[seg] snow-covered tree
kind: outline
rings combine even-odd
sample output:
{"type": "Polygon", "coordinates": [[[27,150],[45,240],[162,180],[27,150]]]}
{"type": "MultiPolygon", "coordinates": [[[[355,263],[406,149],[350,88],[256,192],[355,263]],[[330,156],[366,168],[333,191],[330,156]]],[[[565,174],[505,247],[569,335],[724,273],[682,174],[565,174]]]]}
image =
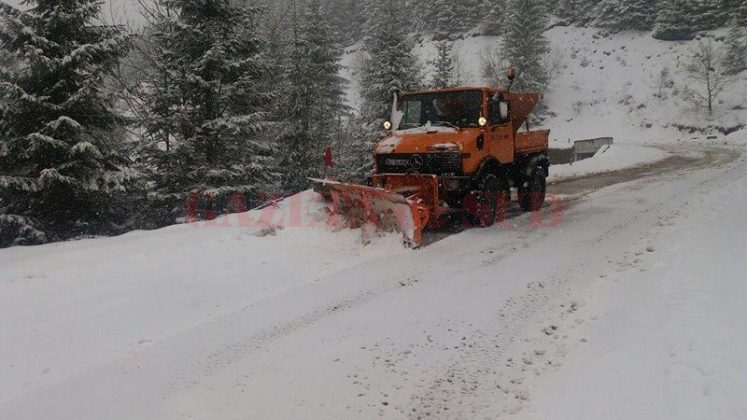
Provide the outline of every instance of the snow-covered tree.
{"type": "Polygon", "coordinates": [[[504,28],[504,24],[503,20],[506,14],[506,0],[485,0],[483,7],[487,12],[482,21],[482,31],[484,35],[494,36],[503,34],[504,28]]]}
{"type": "Polygon", "coordinates": [[[620,30],[620,24],[622,4],[622,0],[601,0],[601,1],[598,7],[599,11],[596,19],[598,25],[615,30],[620,30]]]}
{"type": "Polygon", "coordinates": [[[455,61],[453,53],[453,44],[448,41],[441,41],[436,44],[436,57],[428,63],[433,67],[433,75],[430,85],[434,88],[444,88],[454,86],[455,76],[454,78],[455,66],[455,61]]]}
{"type": "Polygon", "coordinates": [[[229,197],[241,194],[252,197],[272,187],[278,178],[274,155],[274,144],[260,135],[269,126],[267,109],[273,97],[262,83],[267,64],[262,53],[262,41],[257,37],[255,19],[259,9],[248,7],[237,7],[227,0],[156,0],[150,24],[154,58],[154,67],[150,79],[143,85],[146,111],[145,127],[148,137],[142,152],[151,165],[155,187],[151,195],[156,206],[173,213],[180,212],[187,199],[199,197],[216,202],[217,210],[222,211],[229,197]]]}
{"type": "Polygon", "coordinates": [[[577,15],[578,11],[577,6],[578,0],[559,0],[556,4],[554,10],[554,14],[560,18],[565,20],[569,23],[573,23],[577,15]]]}
{"type": "Polygon", "coordinates": [[[711,30],[722,26],[727,23],[722,12],[722,8],[729,7],[728,2],[724,2],[723,0],[691,0],[691,7],[693,20],[692,23],[696,30],[711,30]]]}
{"type": "Polygon", "coordinates": [[[658,0],[624,0],[623,2],[624,6],[622,10],[624,16],[621,20],[621,27],[625,29],[648,30],[652,30],[654,27],[658,10],[658,0]]]}
{"type": "Polygon", "coordinates": [[[318,0],[310,0],[298,30],[296,44],[292,54],[292,63],[288,83],[294,93],[290,97],[292,102],[288,104],[289,114],[289,129],[284,132],[281,138],[283,154],[284,190],[300,190],[307,187],[307,177],[321,177],[323,170],[323,149],[332,143],[336,132],[334,128],[348,109],[344,100],[346,80],[339,75],[342,67],[339,62],[341,54],[339,46],[335,43],[333,31],[327,20],[327,16],[318,0]]]}
{"type": "Polygon", "coordinates": [[[514,85],[518,90],[525,90],[542,91],[548,82],[549,77],[544,65],[544,58],[549,52],[549,43],[544,34],[548,24],[548,17],[544,3],[540,0],[509,0],[508,5],[509,16],[506,20],[506,35],[503,42],[502,54],[505,62],[509,65],[516,68],[518,75],[514,85]]]}
{"type": "Polygon", "coordinates": [[[485,11],[482,7],[482,0],[463,0],[456,2],[451,1],[446,4],[454,9],[454,13],[456,21],[453,24],[454,31],[453,35],[457,35],[471,30],[478,24],[485,11]]]}
{"type": "Polygon", "coordinates": [[[653,37],[662,40],[689,40],[694,38],[694,34],[698,29],[693,23],[696,17],[694,10],[694,5],[691,0],[659,0],[659,8],[656,19],[653,37]]]}
{"type": "Polygon", "coordinates": [[[458,1],[442,0],[400,0],[401,9],[410,19],[407,26],[411,32],[424,32],[431,35],[436,40],[457,39],[464,33],[472,29],[482,22],[485,12],[483,7],[486,0],[462,0],[458,1]]]}
{"type": "Polygon", "coordinates": [[[640,30],[645,31],[653,29],[657,13],[658,0],[603,0],[600,4],[597,19],[598,24],[616,31],[623,30],[640,30]]]}
{"type": "Polygon", "coordinates": [[[413,45],[406,28],[399,25],[398,18],[401,12],[398,0],[374,0],[372,3],[378,12],[374,16],[375,22],[370,26],[374,29],[369,35],[365,50],[366,57],[362,68],[361,93],[363,100],[362,111],[363,115],[372,119],[383,119],[389,116],[392,97],[395,92],[404,92],[413,90],[422,85],[421,71],[417,59],[412,50],[413,45]]]}
{"type": "Polygon", "coordinates": [[[432,31],[433,23],[432,17],[435,11],[432,6],[431,2],[426,0],[402,0],[402,6],[407,16],[407,24],[410,31],[416,38],[418,42],[421,41],[424,34],[432,31]]]}
{"type": "Polygon", "coordinates": [[[366,0],[337,0],[330,3],[327,9],[331,13],[332,26],[336,28],[338,41],[345,45],[349,45],[359,40],[363,37],[363,29],[365,21],[365,17],[364,13],[366,0]]]}
{"type": "Polygon", "coordinates": [[[0,3],[0,47],[19,64],[16,68],[3,67],[0,71],[0,96],[5,105],[0,123],[0,245],[37,243],[77,235],[110,232],[116,228],[117,216],[122,214],[121,202],[117,200],[137,176],[118,152],[118,138],[113,134],[121,119],[111,111],[111,99],[103,91],[104,82],[116,62],[127,50],[128,38],[122,27],[97,25],[102,3],[98,0],[78,0],[56,1],[31,0],[26,2],[28,10],[21,12],[0,3]]]}
{"type": "MultiPolygon", "coordinates": [[[[2,44],[2,40],[0,38],[0,78],[8,77],[6,75],[14,69],[16,68],[17,61],[14,55],[2,44]]],[[[2,120],[4,109],[7,105],[6,100],[3,95],[0,95],[0,120],[2,120]]],[[[0,28],[0,32],[3,30],[0,28]]],[[[0,137],[0,142],[2,139],[0,137]]]]}
{"type": "Polygon", "coordinates": [[[740,3],[735,10],[734,15],[737,25],[743,28],[747,28],[747,1],[740,0],[741,5],[740,3]]]}
{"type": "Polygon", "coordinates": [[[583,26],[592,21],[597,17],[598,12],[599,0],[561,0],[556,3],[555,13],[569,24],[571,23],[583,26]]]}
{"type": "Polygon", "coordinates": [[[345,177],[349,179],[359,179],[370,173],[372,166],[371,153],[373,144],[383,137],[383,123],[389,116],[393,96],[395,92],[403,92],[415,90],[421,85],[422,76],[418,61],[412,50],[413,45],[406,27],[400,24],[402,11],[399,0],[374,0],[369,5],[368,37],[365,44],[365,59],[361,72],[361,93],[363,101],[360,116],[356,118],[352,141],[355,156],[350,159],[345,177]]]}
{"type": "Polygon", "coordinates": [[[1,45],[0,46],[0,71],[10,69],[16,65],[17,61],[11,52],[1,45]]]}
{"type": "Polygon", "coordinates": [[[435,15],[435,20],[433,23],[433,39],[437,41],[445,40],[449,39],[460,30],[458,23],[455,5],[450,0],[433,0],[433,6],[436,10],[435,15]]]}
{"type": "Polygon", "coordinates": [[[747,37],[745,33],[745,27],[740,25],[736,16],[732,21],[726,40],[726,53],[724,57],[724,64],[726,73],[732,75],[737,74],[747,69],[747,37]]]}

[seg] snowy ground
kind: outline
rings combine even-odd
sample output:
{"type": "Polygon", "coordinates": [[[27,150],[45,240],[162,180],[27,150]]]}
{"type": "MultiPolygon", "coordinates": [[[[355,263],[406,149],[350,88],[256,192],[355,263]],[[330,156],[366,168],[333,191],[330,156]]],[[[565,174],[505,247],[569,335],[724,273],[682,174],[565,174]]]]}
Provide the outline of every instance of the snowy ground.
{"type": "Polygon", "coordinates": [[[747,319],[744,303],[747,298],[747,247],[743,244],[747,225],[743,210],[747,204],[747,185],[745,181],[745,161],[743,157],[738,164],[692,174],[691,182],[679,190],[656,193],[657,188],[631,185],[626,188],[638,189],[637,200],[659,202],[665,197],[672,199],[644,216],[649,229],[627,243],[628,248],[621,254],[603,256],[608,268],[598,271],[598,278],[589,282],[585,290],[572,294],[582,307],[572,316],[568,341],[581,341],[567,348],[568,356],[563,367],[542,380],[533,393],[538,397],[530,403],[532,418],[576,419],[581,418],[722,418],[747,418],[747,402],[744,397],[747,386],[747,331],[741,327],[747,319]]]}
{"type": "Polygon", "coordinates": [[[519,418],[747,418],[747,342],[745,300],[747,296],[747,247],[742,237],[747,230],[747,163],[740,149],[689,146],[687,156],[708,156],[671,171],[625,181],[549,207],[541,221],[529,215],[514,216],[507,225],[453,235],[420,250],[404,249],[395,235],[387,235],[362,246],[359,231],[331,232],[318,224],[319,205],[312,193],[264,218],[285,219],[285,229],[267,230],[254,218],[230,218],[216,226],[182,226],[116,238],[0,250],[0,419],[267,418],[399,418],[431,415],[440,418],[491,418],[514,414],[519,418]]]}

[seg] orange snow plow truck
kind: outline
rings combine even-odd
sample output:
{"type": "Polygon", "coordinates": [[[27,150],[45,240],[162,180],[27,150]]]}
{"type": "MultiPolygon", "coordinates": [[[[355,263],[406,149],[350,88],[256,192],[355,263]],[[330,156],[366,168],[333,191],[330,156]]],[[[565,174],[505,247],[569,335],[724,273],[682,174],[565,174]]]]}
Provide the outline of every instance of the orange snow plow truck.
{"type": "MultiPolygon", "coordinates": [[[[545,199],[546,179],[549,174],[548,142],[549,130],[530,131],[527,117],[538,102],[538,93],[515,93],[508,88],[451,88],[411,93],[394,97],[391,120],[383,124],[388,136],[373,148],[375,171],[367,185],[346,184],[327,180],[311,179],[315,190],[327,200],[329,210],[356,228],[370,223],[384,230],[401,232],[409,244],[417,248],[422,242],[424,229],[440,226],[448,214],[460,213],[472,224],[482,227],[490,226],[507,218],[512,186],[516,188],[520,207],[525,211],[540,211],[545,199]]],[[[509,79],[513,81],[513,73],[509,71],[509,79]]]]}

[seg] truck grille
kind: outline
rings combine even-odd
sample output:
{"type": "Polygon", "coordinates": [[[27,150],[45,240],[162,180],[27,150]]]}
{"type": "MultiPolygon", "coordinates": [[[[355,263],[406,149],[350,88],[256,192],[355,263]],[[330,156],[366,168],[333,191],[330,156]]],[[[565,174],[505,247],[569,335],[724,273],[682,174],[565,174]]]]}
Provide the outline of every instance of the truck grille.
{"type": "Polygon", "coordinates": [[[422,154],[386,154],[377,156],[378,173],[405,173],[414,171],[425,174],[435,174],[433,175],[451,174],[462,175],[461,155],[458,153],[424,153],[422,154]]]}

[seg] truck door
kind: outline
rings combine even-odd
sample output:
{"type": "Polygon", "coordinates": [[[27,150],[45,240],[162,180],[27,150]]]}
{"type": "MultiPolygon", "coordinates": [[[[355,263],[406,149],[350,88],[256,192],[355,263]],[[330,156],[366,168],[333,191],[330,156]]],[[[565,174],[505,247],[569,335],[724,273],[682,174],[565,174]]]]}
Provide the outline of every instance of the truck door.
{"type": "Polygon", "coordinates": [[[500,163],[509,163],[513,162],[514,156],[514,148],[512,128],[510,122],[510,104],[499,92],[490,98],[489,103],[488,141],[489,151],[500,163]]]}

